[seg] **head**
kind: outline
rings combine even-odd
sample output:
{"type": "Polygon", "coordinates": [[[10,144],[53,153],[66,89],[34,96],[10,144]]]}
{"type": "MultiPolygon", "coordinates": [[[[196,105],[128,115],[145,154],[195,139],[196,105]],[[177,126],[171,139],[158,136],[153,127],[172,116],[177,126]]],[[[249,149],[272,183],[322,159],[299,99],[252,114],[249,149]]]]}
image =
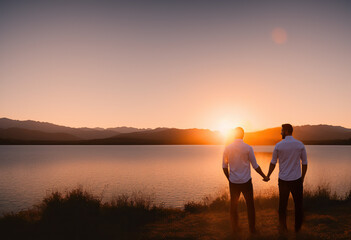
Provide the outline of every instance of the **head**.
{"type": "Polygon", "coordinates": [[[230,144],[236,139],[243,139],[244,135],[244,130],[240,127],[238,127],[234,129],[231,129],[229,133],[226,138],[225,143],[226,145],[230,144]]]}
{"type": "Polygon", "coordinates": [[[239,127],[238,127],[234,129],[234,138],[237,139],[243,139],[244,135],[244,131],[243,128],[239,127]]]}
{"type": "Polygon", "coordinates": [[[282,139],[285,139],[286,136],[291,136],[293,132],[293,128],[291,124],[282,124],[281,135],[282,135],[282,139]]]}

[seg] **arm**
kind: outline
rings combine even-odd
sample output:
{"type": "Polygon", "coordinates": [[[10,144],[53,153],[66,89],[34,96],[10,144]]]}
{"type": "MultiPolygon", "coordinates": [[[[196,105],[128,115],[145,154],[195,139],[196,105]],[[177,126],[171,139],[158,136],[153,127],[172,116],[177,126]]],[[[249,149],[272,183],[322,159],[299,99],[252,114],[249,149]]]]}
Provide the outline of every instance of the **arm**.
{"type": "Polygon", "coordinates": [[[252,146],[249,151],[249,159],[251,163],[251,164],[257,173],[258,173],[262,176],[264,181],[269,181],[269,180],[266,176],[262,171],[260,167],[257,163],[254,153],[252,146]]]}
{"type": "Polygon", "coordinates": [[[275,168],[276,165],[271,163],[270,162],[269,171],[267,175],[267,176],[269,179],[272,173],[275,168]]]}
{"type": "Polygon", "coordinates": [[[225,149],[223,153],[223,158],[222,165],[223,171],[227,179],[229,180],[229,175],[228,164],[228,160],[227,149],[225,149]]]}
{"type": "Polygon", "coordinates": [[[301,156],[302,168],[302,182],[304,182],[304,180],[307,170],[307,155],[305,147],[303,145],[302,153],[301,151],[301,155],[300,158],[301,156]]]}
{"type": "Polygon", "coordinates": [[[302,168],[302,182],[304,182],[304,180],[307,170],[307,163],[305,166],[303,163],[302,168]]]}
{"type": "Polygon", "coordinates": [[[261,175],[263,177],[263,181],[264,181],[268,182],[269,180],[269,179],[262,171],[259,165],[255,170],[255,171],[261,175]]]}
{"type": "Polygon", "coordinates": [[[228,168],[223,168],[223,171],[227,179],[229,180],[229,172],[228,168]]]}
{"type": "Polygon", "coordinates": [[[278,150],[276,145],[275,147],[272,155],[272,159],[270,164],[269,169],[267,176],[269,179],[271,175],[275,168],[277,162],[278,156],[278,150]]]}

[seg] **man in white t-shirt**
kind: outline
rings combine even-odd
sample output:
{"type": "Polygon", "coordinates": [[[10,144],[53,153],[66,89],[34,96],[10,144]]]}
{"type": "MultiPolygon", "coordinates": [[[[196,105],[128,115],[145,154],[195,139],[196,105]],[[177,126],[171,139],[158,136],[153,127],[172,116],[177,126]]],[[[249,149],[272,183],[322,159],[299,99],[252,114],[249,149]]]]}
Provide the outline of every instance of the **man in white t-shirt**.
{"type": "Polygon", "coordinates": [[[271,163],[269,168],[268,177],[269,178],[273,171],[278,160],[279,160],[279,177],[278,181],[279,189],[279,215],[280,231],[287,232],[286,216],[286,212],[290,191],[292,194],[295,207],[295,232],[297,232],[301,229],[303,218],[303,184],[307,168],[307,156],[305,147],[303,143],[297,140],[292,137],[293,129],[292,125],[288,124],[283,124],[282,126],[281,133],[283,140],[276,144],[273,153],[271,163]]]}
{"type": "Polygon", "coordinates": [[[239,232],[238,217],[238,200],[242,192],[246,202],[248,215],[250,233],[256,233],[255,224],[255,212],[253,196],[253,187],[251,179],[251,173],[250,164],[263,178],[265,182],[269,180],[262,171],[256,160],[254,153],[253,148],[247,144],[243,142],[244,132],[242,128],[239,127],[234,130],[234,141],[224,149],[222,166],[225,175],[229,181],[230,194],[231,200],[230,214],[231,218],[231,224],[234,232],[239,232]],[[228,171],[228,164],[230,169],[228,171]]]}

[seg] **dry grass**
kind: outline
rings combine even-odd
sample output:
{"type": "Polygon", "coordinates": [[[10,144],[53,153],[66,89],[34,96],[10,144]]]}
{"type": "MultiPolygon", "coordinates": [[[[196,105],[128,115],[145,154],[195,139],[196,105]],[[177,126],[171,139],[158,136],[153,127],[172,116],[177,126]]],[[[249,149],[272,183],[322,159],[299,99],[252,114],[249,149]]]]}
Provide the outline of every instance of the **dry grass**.
{"type": "Polygon", "coordinates": [[[278,233],[278,197],[274,195],[269,197],[261,196],[255,197],[256,211],[256,225],[259,233],[255,235],[249,235],[245,203],[240,200],[239,209],[239,215],[242,231],[239,235],[234,236],[231,231],[229,213],[229,197],[227,193],[223,193],[216,197],[205,197],[201,202],[189,202],[181,209],[166,208],[162,206],[155,206],[151,198],[145,195],[135,194],[130,196],[122,195],[107,203],[102,203],[101,199],[81,189],[75,189],[65,194],[55,192],[44,198],[40,204],[28,210],[17,213],[10,213],[0,217],[0,239],[134,239],[198,239],[202,240],[213,239],[338,239],[351,239],[351,192],[342,199],[333,194],[325,187],[321,187],[314,191],[306,191],[304,200],[305,208],[305,222],[300,233],[296,234],[292,231],[294,227],[293,204],[290,198],[288,209],[288,227],[291,231],[283,236],[278,233]]]}
{"type": "Polygon", "coordinates": [[[330,208],[327,213],[306,212],[305,221],[301,232],[297,234],[293,231],[294,225],[294,215],[292,207],[288,212],[288,226],[290,230],[286,235],[280,235],[278,229],[278,215],[277,211],[273,209],[259,210],[256,213],[256,225],[259,233],[255,235],[250,235],[249,233],[247,216],[245,211],[240,212],[239,217],[241,225],[241,234],[234,236],[231,231],[229,213],[227,212],[207,212],[191,214],[187,214],[183,219],[169,223],[159,222],[147,225],[148,231],[144,239],[195,239],[204,240],[211,239],[215,240],[238,239],[325,239],[351,239],[351,225],[350,204],[347,206],[338,206],[330,208]]]}

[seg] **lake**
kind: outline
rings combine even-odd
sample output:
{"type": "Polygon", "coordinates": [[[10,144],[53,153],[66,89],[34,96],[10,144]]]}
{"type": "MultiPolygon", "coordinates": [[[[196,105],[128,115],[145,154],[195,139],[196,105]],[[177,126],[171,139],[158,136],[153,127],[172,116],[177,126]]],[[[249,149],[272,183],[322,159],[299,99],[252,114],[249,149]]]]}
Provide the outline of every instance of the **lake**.
{"type": "MultiPolygon", "coordinates": [[[[17,211],[28,208],[37,203],[47,194],[55,190],[66,191],[81,185],[85,189],[97,195],[102,196],[104,201],[110,200],[113,196],[123,194],[141,193],[152,197],[157,204],[163,203],[167,206],[180,207],[188,201],[193,200],[197,201],[210,194],[215,195],[228,189],[228,183],[222,171],[222,152],[225,146],[211,145],[191,145],[123,146],[119,145],[107,146],[52,146],[2,145],[0,149],[0,212],[17,211]]],[[[306,146],[309,164],[305,182],[305,188],[313,189],[320,185],[326,185],[340,197],[344,197],[351,188],[351,146],[306,146]]],[[[268,183],[263,182],[258,174],[252,169],[252,175],[255,194],[269,194],[277,192],[278,165],[268,183]]],[[[263,171],[267,173],[274,146],[254,146],[257,161],[263,171]]]]}

